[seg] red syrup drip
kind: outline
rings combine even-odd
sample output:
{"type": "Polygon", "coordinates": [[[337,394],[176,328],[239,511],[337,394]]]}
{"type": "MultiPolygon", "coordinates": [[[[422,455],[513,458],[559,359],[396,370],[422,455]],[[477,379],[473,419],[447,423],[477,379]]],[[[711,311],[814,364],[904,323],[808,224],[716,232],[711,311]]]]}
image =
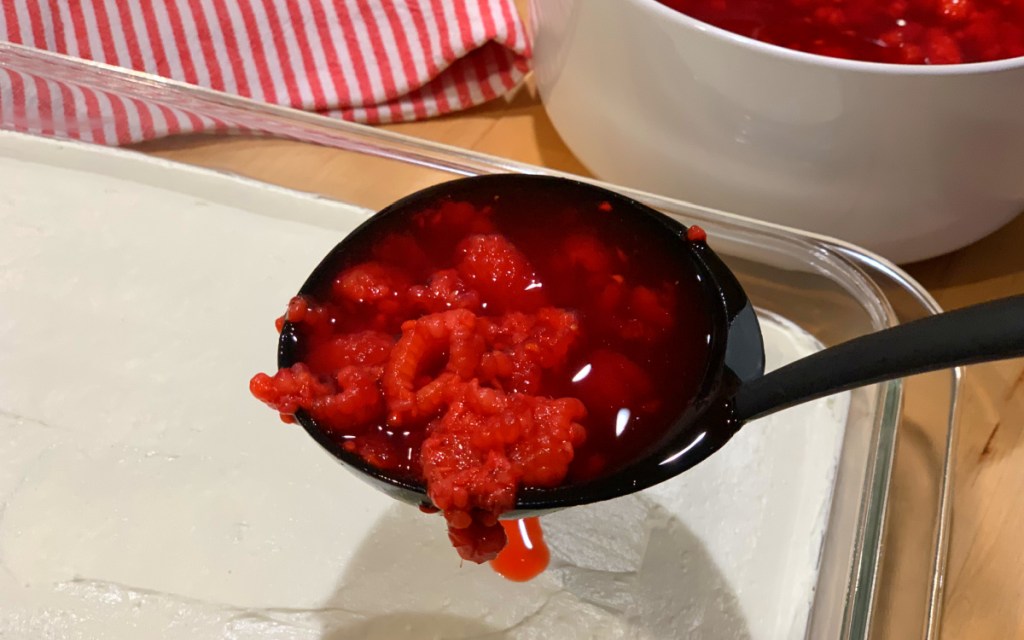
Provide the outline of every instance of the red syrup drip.
{"type": "Polygon", "coordinates": [[[535,517],[518,520],[506,520],[501,522],[508,539],[507,545],[490,564],[495,571],[510,581],[524,582],[532,579],[544,571],[548,566],[550,554],[543,537],[543,533],[539,519],[535,517]]]}

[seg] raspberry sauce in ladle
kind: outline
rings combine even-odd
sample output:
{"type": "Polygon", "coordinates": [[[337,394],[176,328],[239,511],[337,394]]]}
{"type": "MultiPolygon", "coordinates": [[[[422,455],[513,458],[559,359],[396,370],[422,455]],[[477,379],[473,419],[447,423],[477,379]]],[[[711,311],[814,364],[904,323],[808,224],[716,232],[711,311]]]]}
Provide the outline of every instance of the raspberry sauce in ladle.
{"type": "Polygon", "coordinates": [[[496,518],[517,519],[634,493],[684,472],[720,449],[747,421],[823,395],[914,373],[1024,354],[1024,298],[1012,298],[929,318],[853,340],[764,375],[764,347],[753,306],[734,275],[709,246],[705,233],[617,193],[574,180],[530,175],[496,175],[455,180],[424,189],[383,209],[342,240],[314,271],[298,293],[300,322],[288,315],[279,339],[279,365],[295,388],[303,386],[294,365],[313,366],[298,373],[332,387],[333,403],[292,407],[290,413],[317,442],[364,480],[393,497],[425,508],[440,507],[448,518],[452,540],[464,558],[482,562],[506,544],[496,518]],[[344,394],[374,374],[383,399],[355,405],[365,421],[327,425],[325,416],[354,399],[344,394]],[[431,471],[438,486],[463,472],[466,481],[430,493],[423,479],[431,471]],[[334,358],[347,364],[337,382],[318,368],[334,358]],[[494,503],[471,501],[480,483],[493,483],[494,503]],[[471,468],[460,453],[472,441],[485,448],[471,468]],[[311,329],[309,317],[320,317],[324,329],[311,329]],[[348,294],[347,302],[332,301],[331,292],[348,294]],[[410,363],[395,358],[413,353],[418,359],[410,363]],[[350,353],[364,357],[355,368],[350,353]],[[351,335],[362,341],[354,353],[351,335]]]}

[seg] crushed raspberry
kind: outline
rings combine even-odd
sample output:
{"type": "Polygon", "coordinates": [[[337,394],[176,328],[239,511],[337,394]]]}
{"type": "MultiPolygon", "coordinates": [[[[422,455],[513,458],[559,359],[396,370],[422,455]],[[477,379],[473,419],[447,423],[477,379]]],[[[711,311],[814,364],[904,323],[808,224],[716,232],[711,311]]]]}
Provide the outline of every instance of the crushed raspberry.
{"type": "Polygon", "coordinates": [[[478,208],[467,202],[455,201],[443,201],[435,207],[416,214],[413,219],[411,232],[419,241],[421,246],[436,260],[448,260],[461,240],[471,235],[492,233],[497,231],[488,207],[478,208]]]}
{"type": "Polygon", "coordinates": [[[310,308],[308,301],[300,296],[295,296],[290,300],[284,317],[290,322],[297,323],[302,322],[310,308]]]}
{"type": "Polygon", "coordinates": [[[481,300],[478,292],[468,287],[456,270],[448,269],[430,275],[425,285],[417,285],[410,288],[408,296],[413,307],[427,313],[437,313],[454,309],[468,309],[475,312],[481,309],[481,300]]]}
{"type": "MultiPolygon", "coordinates": [[[[552,399],[481,388],[475,381],[460,385],[442,418],[435,422],[422,448],[421,459],[429,497],[444,512],[454,536],[464,536],[454,531],[474,527],[500,537],[495,527],[499,516],[514,507],[517,486],[550,487],[558,486],[566,476],[576,448],[585,441],[585,430],[578,422],[587,414],[583,404],[575,398],[552,399]]],[[[472,556],[463,558],[477,561],[487,552],[478,545],[472,548],[472,556]]]]}
{"type": "Polygon", "coordinates": [[[545,372],[558,369],[568,360],[570,352],[580,335],[580,327],[577,314],[564,310],[547,307],[538,310],[536,314],[513,313],[503,316],[495,321],[485,322],[482,329],[492,350],[484,354],[479,373],[481,378],[498,388],[510,391],[529,392],[538,390],[542,384],[545,372]]]}
{"type": "Polygon", "coordinates": [[[421,245],[411,233],[400,233],[391,235],[383,239],[378,245],[374,247],[373,254],[377,262],[394,265],[416,277],[423,277],[430,274],[431,262],[430,258],[421,245]]]}
{"type": "MultiPolygon", "coordinates": [[[[595,295],[625,268],[622,258],[594,234],[575,233],[567,236],[552,259],[552,268],[560,273],[565,274],[564,287],[584,287],[595,295]]],[[[554,295],[563,295],[567,292],[554,288],[554,295]]]]}
{"type": "Polygon", "coordinates": [[[589,359],[590,369],[588,375],[581,380],[577,386],[577,390],[579,397],[593,414],[614,418],[614,414],[622,407],[631,407],[644,412],[653,412],[657,407],[654,384],[647,373],[636,363],[618,352],[602,349],[594,352],[589,359]]]}
{"type": "Polygon", "coordinates": [[[561,237],[545,231],[551,220],[542,208],[534,212],[505,208],[497,199],[483,206],[446,200],[413,216],[405,228],[388,227],[354,254],[370,258],[345,264],[316,292],[292,299],[278,325],[300,344],[298,363],[271,376],[260,373],[250,380],[250,391],[289,422],[307,415],[321,431],[370,464],[401,478],[424,482],[431,509],[442,511],[452,543],[462,558],[478,563],[495,558],[508,539],[498,517],[514,508],[520,488],[554,488],[568,481],[584,481],[620,467],[661,435],[667,421],[689,403],[699,387],[707,357],[708,319],[692,267],[675,247],[621,229],[625,223],[606,201],[592,204],[600,215],[591,225],[578,222],[579,211],[554,213],[579,228],[561,237]]]}
{"type": "Polygon", "coordinates": [[[327,306],[311,301],[303,296],[295,296],[289,301],[284,314],[274,322],[278,333],[283,332],[285,322],[300,326],[307,335],[315,335],[319,337],[331,335],[334,331],[335,319],[334,311],[327,306]]]}
{"type": "Polygon", "coordinates": [[[470,236],[458,246],[458,270],[469,286],[480,292],[484,302],[492,309],[499,312],[511,310],[532,310],[544,304],[544,292],[531,264],[524,255],[503,236],[495,234],[470,236]]]}
{"type": "Polygon", "coordinates": [[[329,431],[343,428],[346,433],[356,433],[384,414],[385,406],[380,396],[378,382],[383,368],[370,366],[346,366],[337,373],[334,380],[336,384],[334,393],[321,395],[309,406],[303,406],[319,424],[329,431]]]}
{"type": "Polygon", "coordinates": [[[593,234],[584,234],[576,233],[568,236],[563,243],[560,258],[565,268],[570,269],[577,268],[585,274],[594,274],[600,276],[608,276],[612,271],[615,258],[612,251],[593,234]]]}
{"type": "Polygon", "coordinates": [[[507,543],[507,536],[501,524],[497,522],[487,525],[477,521],[471,521],[462,528],[449,525],[448,536],[453,546],[462,558],[479,564],[494,559],[505,547],[507,543]]]}
{"type": "Polygon", "coordinates": [[[374,262],[368,262],[346,270],[335,279],[334,286],[334,295],[352,303],[375,306],[386,305],[390,302],[397,303],[388,308],[393,311],[398,309],[397,301],[410,285],[402,271],[394,267],[374,262]]]}
{"type": "Polygon", "coordinates": [[[316,351],[308,354],[304,363],[314,372],[327,374],[339,371],[343,368],[352,365],[382,365],[387,361],[395,342],[390,335],[375,331],[364,331],[355,333],[332,336],[324,340],[316,351]]]}
{"type": "Polygon", "coordinates": [[[1024,0],[781,0],[774,2],[759,0],[658,0],[663,4],[705,22],[755,39],[793,49],[834,57],[885,63],[914,64],[953,64],[1013,58],[1024,55],[1024,0]]]}
{"type": "Polygon", "coordinates": [[[411,283],[405,273],[397,267],[376,262],[367,262],[353,267],[343,272],[334,280],[332,292],[334,297],[333,301],[339,305],[350,318],[365,318],[369,328],[378,331],[393,331],[397,326],[404,315],[407,293],[411,283]]]}
{"type": "Polygon", "coordinates": [[[676,302],[674,289],[669,286],[664,286],[656,290],[643,286],[633,288],[623,309],[619,310],[620,335],[629,340],[656,341],[661,334],[670,330],[675,323],[674,310],[676,302]]]}
{"type": "Polygon", "coordinates": [[[441,235],[453,239],[452,247],[461,238],[471,235],[493,233],[496,229],[491,216],[491,208],[479,208],[468,202],[447,200],[440,203],[436,208],[423,211],[414,217],[415,232],[425,235],[441,235]]]}
{"type": "Polygon", "coordinates": [[[257,398],[283,415],[291,415],[301,409],[307,411],[327,429],[357,427],[382,414],[384,408],[378,389],[381,367],[368,367],[346,366],[332,378],[314,374],[305,364],[299,363],[287,369],[281,369],[272,377],[259,373],[250,380],[250,391],[257,398]]]}
{"type": "Polygon", "coordinates": [[[474,375],[484,349],[484,342],[477,329],[477,316],[468,310],[460,309],[437,314],[433,314],[405,322],[402,326],[402,335],[390,357],[384,373],[383,388],[389,407],[389,423],[396,426],[411,420],[429,418],[444,406],[446,389],[454,382],[470,379],[474,375]],[[421,384],[420,374],[429,373],[434,369],[433,381],[443,381],[440,386],[430,381],[421,384]]]}
{"type": "Polygon", "coordinates": [[[285,414],[293,414],[301,408],[308,409],[316,399],[334,393],[335,389],[333,383],[311,373],[307,365],[300,363],[288,369],[281,369],[272,377],[260,372],[250,380],[250,392],[257,398],[275,410],[285,414]]]}

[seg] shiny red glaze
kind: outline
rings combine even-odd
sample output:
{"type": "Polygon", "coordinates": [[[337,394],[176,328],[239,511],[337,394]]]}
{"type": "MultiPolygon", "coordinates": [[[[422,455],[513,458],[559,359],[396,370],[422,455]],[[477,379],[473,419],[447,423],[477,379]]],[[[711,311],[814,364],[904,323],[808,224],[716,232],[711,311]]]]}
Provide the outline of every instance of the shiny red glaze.
{"type": "Polygon", "coordinates": [[[875,62],[905,64],[952,64],[987,61],[1024,56],[1024,0],[657,0],[662,4],[709,24],[758,40],[792,49],[834,57],[875,62]]]}
{"type": "Polygon", "coordinates": [[[320,292],[290,300],[284,318],[297,329],[302,361],[271,376],[258,373],[250,382],[251,393],[288,418],[302,410],[346,450],[397,477],[424,482],[431,502],[445,514],[452,544],[463,558],[477,563],[492,560],[506,544],[506,533],[497,517],[513,508],[519,487],[549,488],[593,478],[621,467],[651,446],[697,394],[709,364],[710,315],[695,269],[672,233],[651,237],[632,229],[607,201],[586,210],[547,203],[527,209],[491,204],[444,201],[358,245],[320,292]]]}
{"type": "Polygon", "coordinates": [[[520,582],[527,581],[535,577],[545,570],[550,560],[550,553],[544,540],[540,520],[535,517],[518,520],[507,520],[501,522],[507,536],[508,542],[506,546],[490,564],[497,573],[510,580],[520,582]]]}

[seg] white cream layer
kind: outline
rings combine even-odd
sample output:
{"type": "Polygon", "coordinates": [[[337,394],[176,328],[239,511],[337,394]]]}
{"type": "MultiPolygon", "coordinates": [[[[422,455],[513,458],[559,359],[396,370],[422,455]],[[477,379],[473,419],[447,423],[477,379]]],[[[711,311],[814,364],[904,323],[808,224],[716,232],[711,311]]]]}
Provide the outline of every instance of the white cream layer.
{"type": "MultiPolygon", "coordinates": [[[[176,639],[511,638],[803,638],[846,415],[845,396],[809,404],[748,425],[724,450],[692,472],[642,494],[545,518],[546,534],[554,556],[551,570],[528,584],[506,582],[485,566],[462,566],[446,540],[442,521],[384,498],[345,471],[299,429],[285,426],[247,393],[249,376],[274,368],[274,319],[314,265],[366,212],[323,200],[112,152],[34,141],[0,135],[0,511],[0,636],[6,640],[160,638],[176,639]]],[[[775,367],[816,350],[814,340],[788,323],[764,322],[769,364],[775,367]]]]}

